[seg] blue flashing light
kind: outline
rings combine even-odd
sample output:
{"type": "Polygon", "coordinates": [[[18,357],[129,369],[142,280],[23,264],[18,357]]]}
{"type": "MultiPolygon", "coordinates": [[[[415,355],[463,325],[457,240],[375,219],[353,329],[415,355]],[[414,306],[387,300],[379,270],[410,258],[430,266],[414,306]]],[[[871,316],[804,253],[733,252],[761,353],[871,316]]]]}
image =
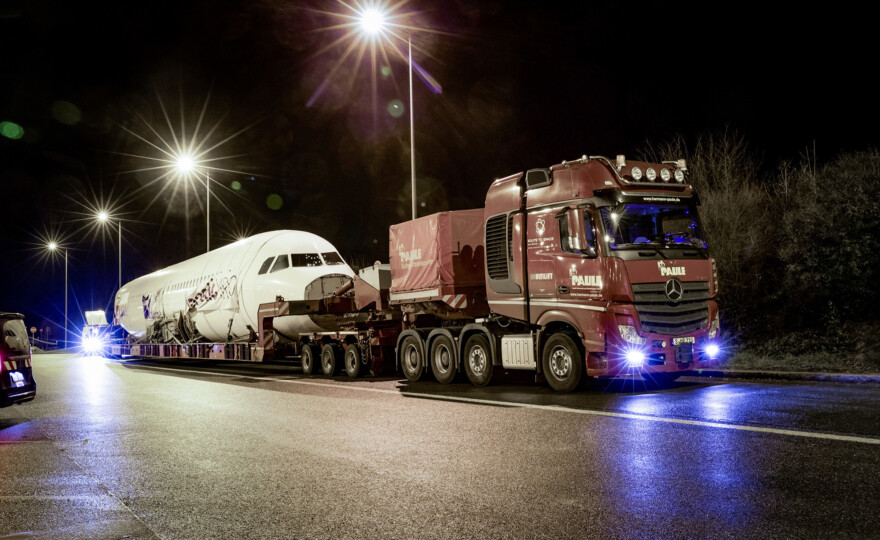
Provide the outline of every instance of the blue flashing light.
{"type": "Polygon", "coordinates": [[[705,346],[704,351],[711,359],[715,359],[719,355],[720,349],[718,345],[714,343],[711,343],[705,346]]]}
{"type": "Polygon", "coordinates": [[[635,349],[631,349],[626,352],[626,363],[628,367],[640,367],[644,364],[645,358],[645,354],[640,350],[635,349]]]}

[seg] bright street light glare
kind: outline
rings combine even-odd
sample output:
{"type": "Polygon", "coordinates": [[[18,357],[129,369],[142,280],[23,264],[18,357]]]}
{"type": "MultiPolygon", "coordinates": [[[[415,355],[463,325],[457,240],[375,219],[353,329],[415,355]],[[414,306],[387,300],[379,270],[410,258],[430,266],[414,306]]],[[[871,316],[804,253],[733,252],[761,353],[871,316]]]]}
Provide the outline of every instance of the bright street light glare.
{"type": "Polygon", "coordinates": [[[47,246],[49,250],[53,251],[57,249],[58,245],[54,242],[50,242],[47,246]]]}
{"type": "Polygon", "coordinates": [[[102,211],[97,214],[97,219],[101,222],[105,222],[108,220],[109,216],[107,212],[103,211],[102,211]]]}
{"type": "Polygon", "coordinates": [[[368,34],[375,35],[381,32],[384,26],[385,16],[382,12],[374,8],[368,8],[360,15],[360,27],[368,34]]]}
{"type": "Polygon", "coordinates": [[[176,167],[179,172],[183,173],[187,173],[193,170],[195,163],[192,157],[185,154],[178,157],[176,161],[176,167]]]}

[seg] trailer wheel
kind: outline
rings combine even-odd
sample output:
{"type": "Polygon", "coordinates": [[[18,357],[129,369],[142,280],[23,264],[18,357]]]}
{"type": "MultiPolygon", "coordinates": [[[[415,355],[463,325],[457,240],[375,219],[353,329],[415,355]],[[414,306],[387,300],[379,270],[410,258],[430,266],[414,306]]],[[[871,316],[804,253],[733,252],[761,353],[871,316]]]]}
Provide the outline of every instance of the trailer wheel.
{"type": "Polygon", "coordinates": [[[438,382],[445,384],[451,383],[455,378],[457,370],[454,348],[452,341],[449,337],[442,335],[434,339],[431,345],[430,351],[431,367],[434,375],[438,382]]]}
{"type": "Polygon", "coordinates": [[[339,345],[335,343],[328,343],[323,346],[321,353],[321,366],[323,375],[328,376],[332,376],[337,372],[341,354],[339,345]]]}
{"type": "Polygon", "coordinates": [[[344,361],[344,365],[346,373],[350,378],[356,378],[360,375],[361,369],[361,363],[362,357],[359,346],[354,343],[350,343],[345,347],[344,361]]]}
{"type": "Polygon", "coordinates": [[[572,337],[565,333],[556,333],[549,338],[544,347],[542,358],[542,368],[544,376],[553,390],[564,393],[574,390],[578,385],[582,376],[584,362],[582,353],[572,337]]]}
{"type": "Polygon", "coordinates": [[[416,336],[410,335],[403,339],[401,346],[401,350],[400,361],[401,369],[409,382],[416,382],[420,380],[424,373],[424,363],[420,340],[416,336]]]}
{"type": "Polygon", "coordinates": [[[467,340],[465,348],[465,357],[464,361],[466,374],[471,383],[477,386],[485,386],[490,384],[494,369],[491,352],[488,341],[484,335],[480,334],[474,334],[467,340]]]}
{"type": "Polygon", "coordinates": [[[320,352],[316,344],[312,343],[305,343],[301,353],[301,359],[303,374],[308,375],[312,375],[316,370],[316,364],[319,360],[320,352]]]}

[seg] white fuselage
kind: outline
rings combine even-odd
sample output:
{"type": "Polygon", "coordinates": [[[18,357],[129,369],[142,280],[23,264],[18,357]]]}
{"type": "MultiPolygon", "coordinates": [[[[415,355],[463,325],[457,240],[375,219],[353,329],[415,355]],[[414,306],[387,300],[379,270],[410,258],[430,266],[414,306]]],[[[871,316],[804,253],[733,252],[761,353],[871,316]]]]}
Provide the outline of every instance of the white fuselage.
{"type": "MultiPolygon", "coordinates": [[[[117,322],[138,340],[162,326],[166,333],[182,341],[187,336],[178,330],[185,318],[192,324],[203,339],[216,342],[236,341],[247,341],[258,328],[258,309],[260,304],[274,302],[279,296],[286,300],[303,300],[310,284],[327,276],[354,277],[354,271],[342,261],[333,245],[319,236],[306,232],[285,230],[258,234],[144,276],[125,284],[116,295],[114,311],[117,322]]],[[[302,333],[325,330],[306,316],[287,316],[274,319],[274,329],[288,338],[295,339],[302,333]]]]}

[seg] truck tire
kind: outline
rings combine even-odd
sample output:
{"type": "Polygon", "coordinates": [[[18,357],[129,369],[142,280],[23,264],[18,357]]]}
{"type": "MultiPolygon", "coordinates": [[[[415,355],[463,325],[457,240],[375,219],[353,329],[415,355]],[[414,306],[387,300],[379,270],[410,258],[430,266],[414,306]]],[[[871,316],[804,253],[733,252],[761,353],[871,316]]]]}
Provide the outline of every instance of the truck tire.
{"type": "Polygon", "coordinates": [[[485,386],[490,383],[494,372],[494,368],[491,351],[487,338],[481,334],[474,334],[466,341],[464,362],[466,374],[471,383],[477,386],[485,386]]]}
{"type": "Polygon", "coordinates": [[[316,366],[320,361],[320,352],[316,344],[312,343],[304,343],[301,355],[302,370],[304,375],[312,375],[316,370],[316,366]]]}
{"type": "Polygon", "coordinates": [[[551,336],[545,344],[542,356],[542,371],[547,381],[553,390],[564,393],[573,391],[580,383],[584,365],[583,354],[573,338],[567,333],[556,333],[551,336]]]}
{"type": "Polygon", "coordinates": [[[410,335],[403,339],[401,346],[400,363],[401,369],[406,378],[410,382],[416,382],[421,379],[424,373],[424,362],[420,340],[416,336],[410,335]]]}
{"type": "Polygon", "coordinates": [[[347,375],[351,378],[356,378],[360,375],[362,363],[362,357],[359,346],[354,343],[350,343],[345,347],[344,362],[344,367],[347,375]]]}
{"type": "Polygon", "coordinates": [[[323,375],[328,376],[334,375],[338,370],[341,358],[341,353],[339,345],[336,343],[328,343],[323,346],[321,353],[321,366],[323,375]]]}
{"type": "Polygon", "coordinates": [[[431,345],[429,354],[430,358],[432,371],[437,381],[444,384],[448,384],[453,381],[457,373],[457,366],[455,360],[455,352],[452,340],[448,336],[441,335],[434,339],[431,345]]]}

